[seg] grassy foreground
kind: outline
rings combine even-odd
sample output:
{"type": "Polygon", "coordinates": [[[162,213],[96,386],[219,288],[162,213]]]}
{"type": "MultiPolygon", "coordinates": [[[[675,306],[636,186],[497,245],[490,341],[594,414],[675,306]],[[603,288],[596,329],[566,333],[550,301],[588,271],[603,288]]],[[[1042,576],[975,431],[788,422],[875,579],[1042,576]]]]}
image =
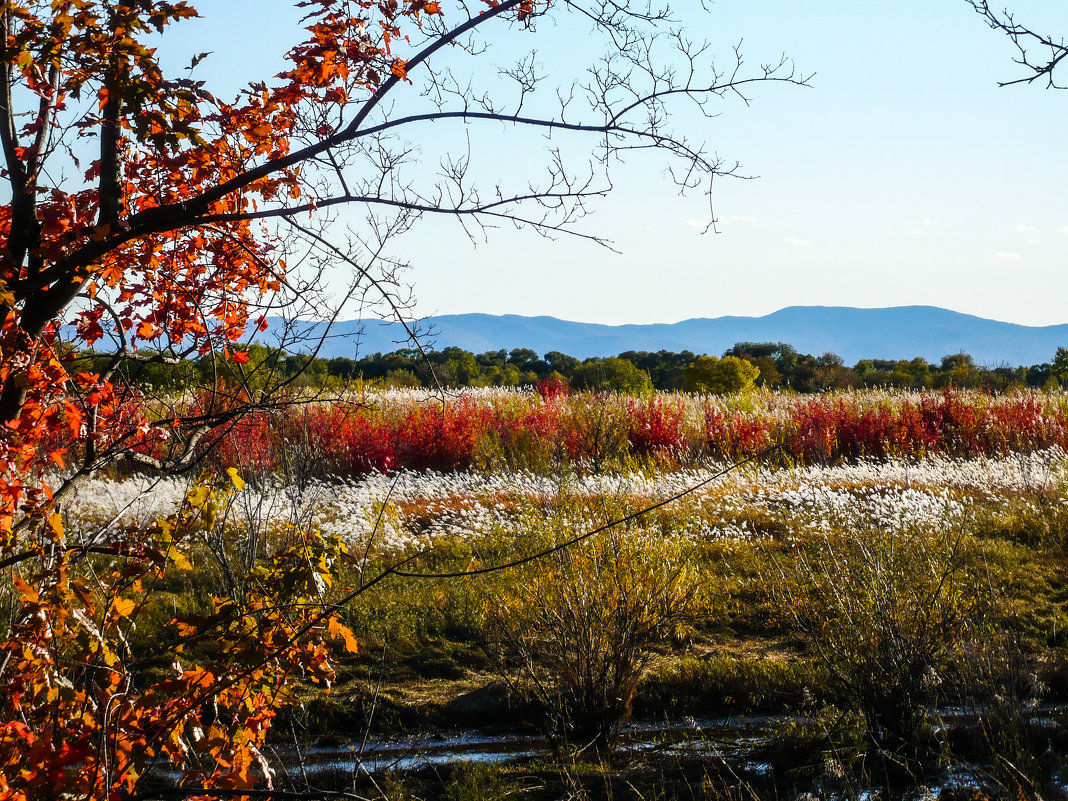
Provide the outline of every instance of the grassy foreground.
{"type": "MultiPolygon", "coordinates": [[[[358,481],[265,471],[238,494],[203,547],[213,567],[173,580],[157,595],[158,613],[131,633],[131,649],[147,649],[163,635],[173,606],[207,607],[211,597],[240,592],[241,569],[296,527],[312,525],[346,540],[364,558],[342,575],[326,601],[417,553],[404,570],[361,595],[344,613],[360,639],[360,652],[346,661],[341,681],[329,690],[311,687],[274,726],[279,741],[345,742],[431,731],[526,731],[545,735],[555,758],[514,767],[490,765],[398,774],[384,780],[390,797],[494,798],[522,792],[531,797],[750,797],[815,786],[832,795],[860,785],[915,788],[937,776],[967,776],[944,790],[1002,797],[1058,795],[1068,749],[1058,705],[1068,701],[1066,582],[1068,525],[1068,463],[1062,450],[1046,447],[951,455],[756,463],[715,478],[726,462],[619,461],[608,466],[563,460],[554,474],[497,470],[373,473],[358,481]],[[774,782],[757,789],[752,776],[703,751],[680,757],[615,750],[629,720],[684,720],[778,714],[762,756],[773,766],[774,782]],[[589,537],[581,536],[620,519],[626,521],[589,537]]],[[[148,517],[182,494],[181,484],[136,477],[88,484],[68,509],[68,526],[87,526],[120,510],[148,517]]],[[[888,410],[884,395],[848,402],[888,410]]]]}

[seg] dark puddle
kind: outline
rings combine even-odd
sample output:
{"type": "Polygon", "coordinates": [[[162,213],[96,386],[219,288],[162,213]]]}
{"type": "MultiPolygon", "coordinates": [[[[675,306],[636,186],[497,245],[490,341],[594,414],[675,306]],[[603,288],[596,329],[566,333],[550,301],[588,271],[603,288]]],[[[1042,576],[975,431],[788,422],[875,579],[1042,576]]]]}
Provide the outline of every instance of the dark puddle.
{"type": "MultiPolygon", "coordinates": [[[[498,763],[523,760],[554,753],[546,737],[517,734],[491,735],[466,733],[457,736],[407,738],[395,740],[383,739],[338,746],[319,746],[305,749],[299,757],[294,749],[279,748],[276,752],[290,773],[303,771],[310,776],[317,773],[368,773],[417,770],[431,766],[467,762],[498,763]]],[[[783,724],[801,719],[787,716],[712,718],[670,723],[636,723],[624,727],[615,753],[641,753],[692,754],[697,750],[732,759],[746,759],[770,742],[776,729],[783,724]]]]}
{"type": "MultiPolygon", "coordinates": [[[[768,715],[747,717],[723,717],[663,723],[639,722],[626,727],[615,750],[608,757],[612,764],[626,765],[632,761],[656,765],[675,764],[712,772],[724,781],[746,787],[750,797],[797,797],[805,794],[822,799],[934,799],[946,793],[971,795],[989,787],[987,767],[958,760],[950,763],[934,764],[898,792],[869,789],[845,767],[845,775],[835,775],[836,760],[830,748],[820,746],[793,753],[783,747],[782,731],[806,727],[814,721],[798,716],[768,715]]],[[[349,786],[385,773],[416,774],[454,768],[465,763],[499,764],[547,762],[554,752],[547,738],[519,734],[489,735],[467,733],[455,736],[368,740],[362,744],[310,748],[298,756],[295,750],[277,749],[275,760],[281,772],[320,786],[349,786]]],[[[1064,707],[1039,709],[1031,722],[1042,729],[1063,733],[1064,707]]],[[[974,715],[946,709],[932,732],[962,729],[974,722],[974,715]]]]}
{"type": "MultiPolygon", "coordinates": [[[[800,716],[758,715],[747,717],[721,717],[661,723],[639,722],[624,727],[617,747],[608,755],[580,754],[578,760],[606,760],[622,775],[636,764],[655,767],[666,777],[663,767],[678,768],[674,778],[685,788],[713,776],[724,788],[743,789],[746,798],[808,798],[833,800],[879,801],[971,797],[990,790],[988,766],[960,760],[932,764],[895,791],[873,788],[851,768],[838,763],[832,747],[808,736],[800,748],[790,748],[788,731],[813,730],[813,719],[800,716]]],[[[469,763],[529,765],[536,772],[553,763],[551,745],[547,738],[521,734],[489,735],[469,731],[455,736],[416,737],[399,739],[369,738],[361,743],[298,749],[281,746],[270,749],[267,755],[276,772],[276,785],[301,784],[325,788],[353,788],[388,773],[409,776],[448,775],[453,769],[469,763]]],[[[1035,711],[1031,724],[1063,743],[1067,707],[1048,707],[1035,711]]],[[[975,721],[974,715],[946,709],[932,733],[962,732],[975,721]]],[[[1053,794],[1064,798],[1067,789],[1062,775],[1053,794]]],[[[165,786],[168,782],[165,772],[155,776],[165,786]]]]}

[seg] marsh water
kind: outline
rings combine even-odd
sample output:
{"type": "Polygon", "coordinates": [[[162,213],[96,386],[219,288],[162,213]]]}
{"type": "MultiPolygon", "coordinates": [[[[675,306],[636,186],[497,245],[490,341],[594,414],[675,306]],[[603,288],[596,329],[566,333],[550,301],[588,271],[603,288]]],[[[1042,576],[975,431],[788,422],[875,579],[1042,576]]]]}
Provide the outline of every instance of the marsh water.
{"type": "MultiPolygon", "coordinates": [[[[552,744],[545,736],[525,734],[487,734],[470,732],[449,736],[435,736],[394,739],[369,739],[363,742],[334,746],[320,746],[305,750],[299,758],[294,750],[279,749],[279,754],[286,763],[311,775],[371,773],[416,770],[431,766],[467,762],[510,762],[555,754],[552,744]]],[[[624,728],[615,751],[620,754],[640,752],[685,753],[703,752],[744,764],[766,744],[777,727],[797,722],[802,718],[779,716],[730,717],[662,723],[637,723],[624,728]]],[[[750,767],[767,768],[753,763],[750,767]]]]}
{"type": "MultiPolygon", "coordinates": [[[[844,754],[840,740],[828,731],[829,722],[816,717],[780,715],[691,719],[658,723],[640,721],[624,728],[618,744],[609,754],[571,753],[565,761],[547,738],[523,733],[484,734],[477,732],[393,739],[384,738],[299,750],[278,748],[273,760],[290,779],[323,788],[358,790],[385,775],[420,777],[443,788],[444,777],[470,766],[513,766],[513,773],[553,771],[594,761],[623,777],[624,797],[645,797],[626,774],[656,775],[672,785],[669,795],[689,796],[695,783],[721,791],[712,795],[753,798],[925,798],[974,796],[978,790],[989,792],[994,774],[990,765],[932,758],[889,780],[872,778],[869,761],[844,754]]],[[[1068,707],[1047,707],[1036,711],[1029,723],[1031,734],[1048,740],[1048,749],[1062,748],[1068,707]]],[[[940,738],[968,736],[975,723],[975,714],[945,709],[928,729],[933,743],[940,738]]],[[[619,797],[604,779],[592,797],[619,797]]]]}

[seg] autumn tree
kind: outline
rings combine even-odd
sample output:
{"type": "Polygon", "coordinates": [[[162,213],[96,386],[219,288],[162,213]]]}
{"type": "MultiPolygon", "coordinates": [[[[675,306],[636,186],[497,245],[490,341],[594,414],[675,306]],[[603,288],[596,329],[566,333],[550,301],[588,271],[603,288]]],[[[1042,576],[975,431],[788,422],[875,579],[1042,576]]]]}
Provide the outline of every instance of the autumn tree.
{"type": "Polygon", "coordinates": [[[166,640],[138,653],[128,635],[142,615],[160,615],[155,589],[175,571],[197,569],[195,542],[217,527],[221,508],[244,486],[239,474],[201,478],[179,510],[147,527],[65,531],[61,509],[79,481],[123,460],[153,471],[190,470],[228,426],[288,402],[296,374],[273,363],[286,348],[314,354],[325,330],[299,322],[370,310],[407,320],[406,296],[389,244],[426,216],[448,216],[476,237],[498,224],[601,241],[581,225],[592,201],[608,192],[623,155],[658,151],[681,188],[709,191],[713,177],[737,172],[694,139],[671,130],[672,110],[682,102],[712,117],[716,101],[743,95],[754,81],[802,82],[784,61],[745,72],[738,53],[721,69],[653,4],[623,0],[302,0],[303,21],[282,70],[229,97],[213,87],[202,62],[226,57],[189,52],[187,69],[168,73],[155,48],[198,10],[185,0],[0,0],[0,145],[6,190],[0,216],[0,564],[9,572],[9,616],[0,637],[0,798],[136,798],[150,764],[169,764],[189,792],[207,797],[242,790],[270,776],[261,749],[278,705],[293,699],[295,682],[330,680],[330,644],[353,649],[353,634],[338,623],[332,577],[349,558],[345,544],[304,530],[289,532],[275,554],[256,561],[231,596],[212,599],[206,615],[175,614],[166,640]],[[442,125],[472,134],[488,128],[498,149],[525,130],[550,135],[522,186],[475,181],[475,151],[443,152],[437,169],[419,171],[411,141],[437,146],[442,125]],[[584,25],[589,53],[568,53],[578,79],[548,74],[528,49],[499,69],[486,48],[500,38],[511,55],[543,27],[584,25]],[[130,371],[195,356],[207,381],[180,397],[146,398],[130,371]],[[271,315],[282,319],[273,348],[251,357],[246,343],[271,315]],[[108,355],[84,358],[88,346],[108,355]]]}

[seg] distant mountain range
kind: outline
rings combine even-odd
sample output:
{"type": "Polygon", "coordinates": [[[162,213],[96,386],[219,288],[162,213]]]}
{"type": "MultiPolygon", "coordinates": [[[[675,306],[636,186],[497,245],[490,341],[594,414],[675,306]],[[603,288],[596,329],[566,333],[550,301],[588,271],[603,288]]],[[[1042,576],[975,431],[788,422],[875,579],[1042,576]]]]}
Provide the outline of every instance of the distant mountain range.
{"type": "MultiPolygon", "coordinates": [[[[513,315],[467,314],[434,316],[419,322],[417,329],[424,347],[456,346],[476,353],[499,349],[530,348],[540,355],[555,350],[580,358],[613,355],[630,350],[688,351],[718,355],[740,341],[786,342],[802,353],[836,352],[850,365],[863,358],[908,359],[921,356],[935,363],[948,354],[967,352],[981,365],[1026,365],[1050,361],[1058,345],[1068,346],[1068,325],[1034,327],[995,321],[927,305],[869,309],[848,307],[794,306],[760,317],[729,316],[691,319],[671,324],[632,324],[615,326],[567,321],[548,316],[528,317],[513,315]]],[[[412,346],[402,326],[394,322],[368,321],[336,322],[318,355],[358,357],[412,346]]],[[[268,345],[276,343],[281,321],[269,320],[271,326],[256,340],[268,345]]],[[[304,333],[313,336],[322,330],[322,324],[307,323],[304,333]]]]}

